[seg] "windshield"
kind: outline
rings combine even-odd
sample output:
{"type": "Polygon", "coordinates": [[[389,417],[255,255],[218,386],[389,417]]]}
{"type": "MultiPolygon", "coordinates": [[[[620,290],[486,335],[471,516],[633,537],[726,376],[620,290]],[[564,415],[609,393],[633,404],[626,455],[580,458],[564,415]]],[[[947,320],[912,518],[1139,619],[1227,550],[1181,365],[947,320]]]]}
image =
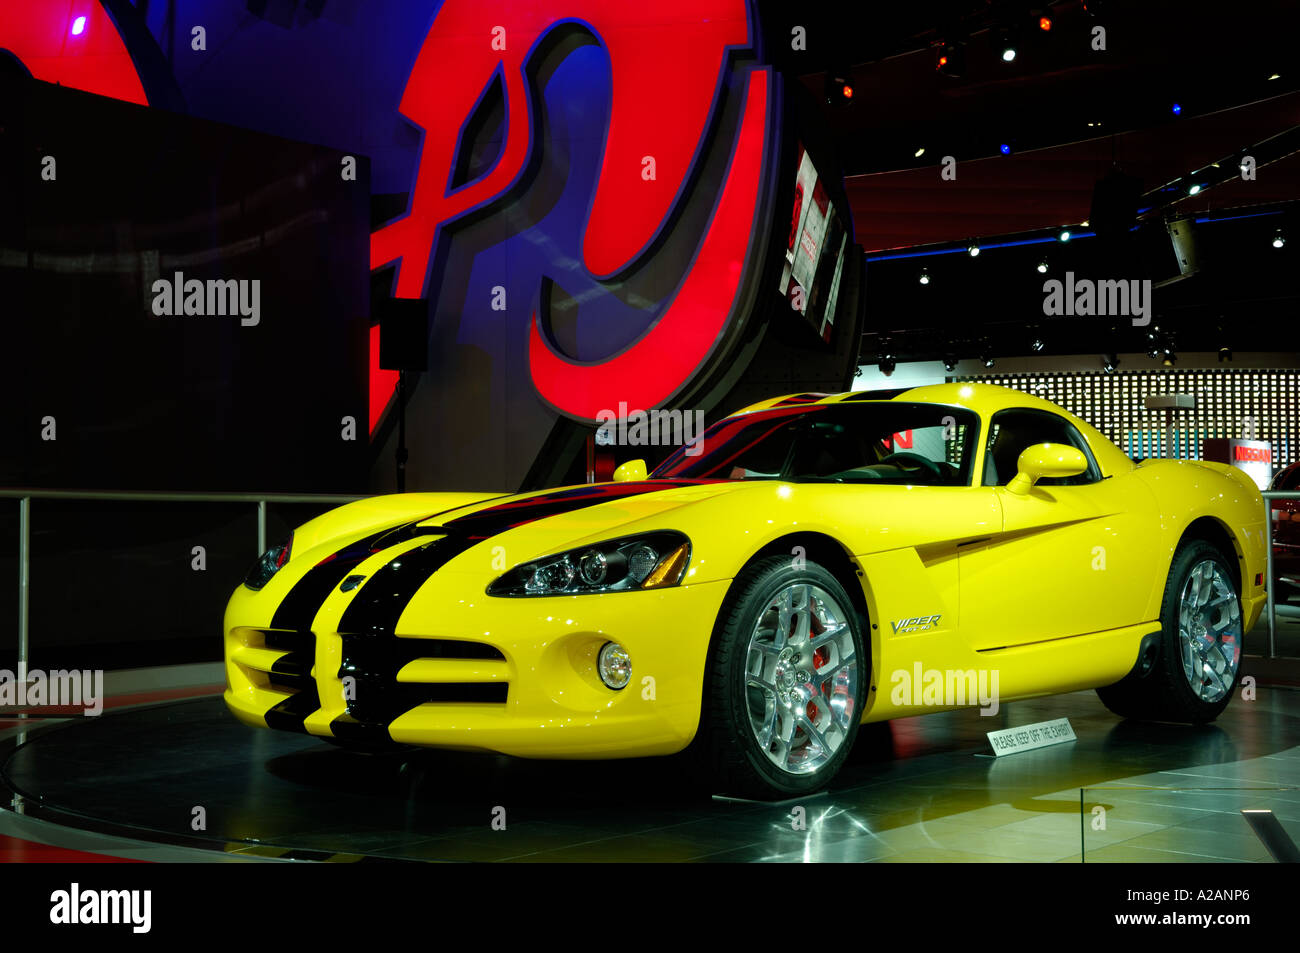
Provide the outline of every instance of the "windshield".
{"type": "Polygon", "coordinates": [[[678,449],[651,474],[656,478],[751,479],[813,482],[878,483],[947,486],[969,485],[979,418],[966,408],[936,404],[883,401],[774,408],[722,420],[707,430],[697,445],[698,455],[688,455],[689,446],[678,449]]]}

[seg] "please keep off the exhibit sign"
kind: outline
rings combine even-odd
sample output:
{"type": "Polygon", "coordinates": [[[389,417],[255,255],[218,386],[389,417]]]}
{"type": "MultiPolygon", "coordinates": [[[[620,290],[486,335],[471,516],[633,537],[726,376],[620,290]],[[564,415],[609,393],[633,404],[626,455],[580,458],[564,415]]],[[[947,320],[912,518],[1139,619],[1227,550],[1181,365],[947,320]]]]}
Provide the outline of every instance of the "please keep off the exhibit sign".
{"type": "Polygon", "coordinates": [[[986,733],[995,757],[1077,740],[1067,717],[1055,720],[1022,727],[1004,729],[986,733]]]}

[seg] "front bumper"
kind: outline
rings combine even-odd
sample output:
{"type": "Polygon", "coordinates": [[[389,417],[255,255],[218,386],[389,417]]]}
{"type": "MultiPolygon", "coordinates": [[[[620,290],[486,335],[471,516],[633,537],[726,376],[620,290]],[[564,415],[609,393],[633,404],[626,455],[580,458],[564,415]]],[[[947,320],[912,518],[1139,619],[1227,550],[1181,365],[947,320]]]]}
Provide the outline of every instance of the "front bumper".
{"type": "Polygon", "coordinates": [[[648,591],[544,598],[499,598],[484,596],[482,578],[439,572],[416,594],[391,635],[340,635],[337,624],[352,595],[334,589],[315,616],[310,633],[271,630],[272,601],[241,587],[230,600],[225,620],[226,704],[240,720],[252,726],[297,729],[322,737],[388,740],[414,745],[488,751],[535,758],[610,758],[669,754],[686,748],[698,727],[709,639],[730,580],[648,591]],[[626,647],[632,662],[632,682],[619,692],[603,686],[595,670],[599,648],[611,639],[626,647]]]}

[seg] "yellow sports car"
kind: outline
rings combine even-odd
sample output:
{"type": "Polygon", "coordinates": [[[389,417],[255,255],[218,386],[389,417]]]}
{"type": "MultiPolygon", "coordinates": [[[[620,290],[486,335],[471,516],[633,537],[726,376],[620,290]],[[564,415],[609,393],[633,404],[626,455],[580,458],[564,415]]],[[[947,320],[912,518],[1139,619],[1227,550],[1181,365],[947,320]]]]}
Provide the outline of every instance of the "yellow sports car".
{"type": "Polygon", "coordinates": [[[229,602],[225,617],[226,703],[248,725],[308,732],[344,746],[413,745],[492,751],[532,758],[605,758],[664,755],[692,747],[717,790],[754,797],[794,796],[827,784],[843,763],[862,722],[1091,688],[1119,715],[1196,723],[1212,720],[1228,703],[1238,676],[1244,634],[1258,618],[1264,599],[1265,513],[1259,492],[1244,474],[1226,465],[1183,461],[1132,461],[1090,425],[1042,399],[986,384],[943,384],[888,394],[799,395],[767,401],[723,419],[648,475],[641,461],[623,464],[614,482],[508,496],[423,492],[377,497],[343,506],[305,524],[259,560],[229,602]]]}

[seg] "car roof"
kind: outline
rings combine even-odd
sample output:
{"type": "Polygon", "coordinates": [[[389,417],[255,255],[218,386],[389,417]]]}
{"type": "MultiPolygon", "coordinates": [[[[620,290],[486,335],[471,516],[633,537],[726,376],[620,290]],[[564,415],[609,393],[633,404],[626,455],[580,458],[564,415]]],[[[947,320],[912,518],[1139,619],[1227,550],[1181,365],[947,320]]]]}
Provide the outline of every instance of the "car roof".
{"type": "Polygon", "coordinates": [[[804,393],[772,398],[752,405],[737,412],[732,417],[770,408],[806,405],[893,401],[927,403],[964,407],[979,415],[986,422],[997,412],[1008,409],[1029,409],[1045,411],[1065,418],[1081,432],[1105,474],[1110,475],[1132,468],[1133,462],[1096,428],[1058,405],[1029,393],[997,385],[971,382],[954,382],[890,390],[858,391],[834,394],[804,393]]]}
{"type": "Polygon", "coordinates": [[[731,416],[772,408],[800,405],[886,401],[890,400],[951,405],[966,407],[982,415],[988,415],[1003,409],[1014,408],[1043,409],[1075,419],[1057,405],[1028,393],[996,385],[968,382],[956,382],[887,390],[855,391],[835,394],[817,393],[800,393],[771,398],[746,407],[731,416]]]}

